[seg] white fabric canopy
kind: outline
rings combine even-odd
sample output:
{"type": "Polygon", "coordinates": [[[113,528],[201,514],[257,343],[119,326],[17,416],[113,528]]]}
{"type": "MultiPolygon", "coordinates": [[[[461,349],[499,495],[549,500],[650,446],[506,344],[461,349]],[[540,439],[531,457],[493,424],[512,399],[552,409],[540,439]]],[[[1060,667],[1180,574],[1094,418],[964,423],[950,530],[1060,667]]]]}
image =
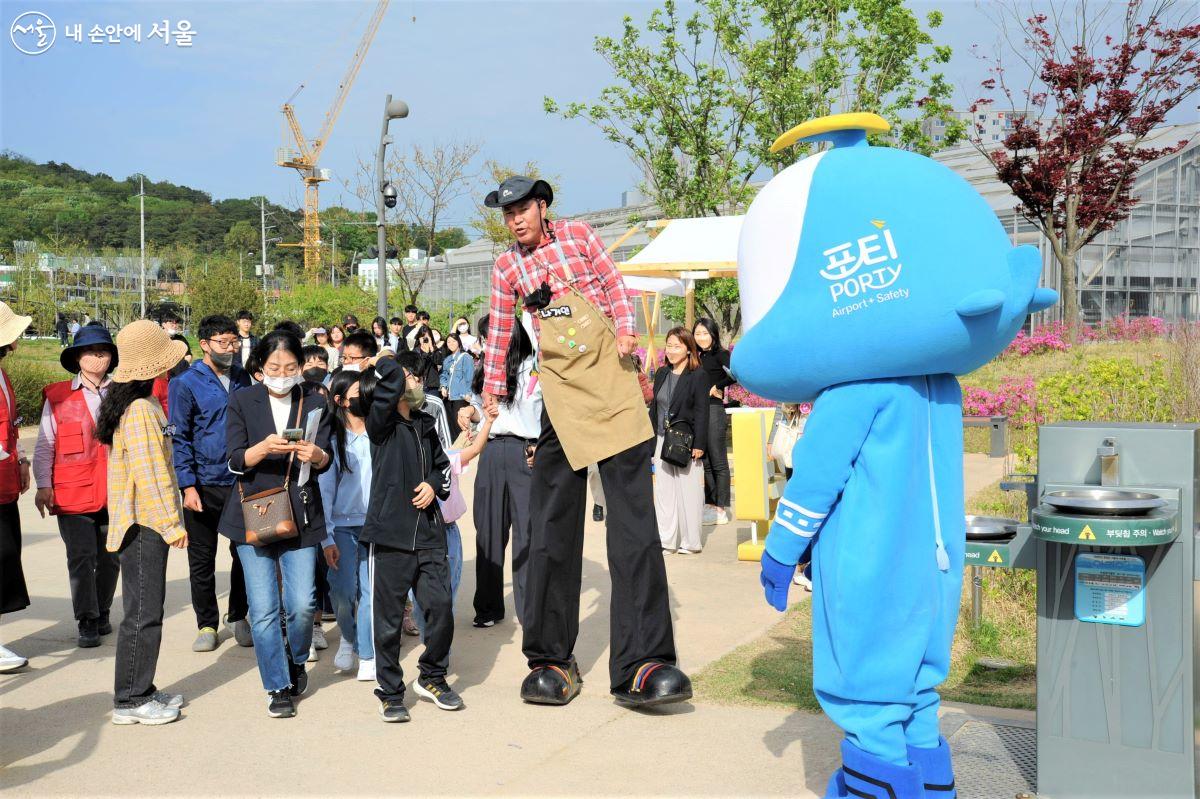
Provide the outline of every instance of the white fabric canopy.
{"type": "Polygon", "coordinates": [[[723,266],[728,267],[736,264],[738,240],[744,216],[732,216],[677,219],[669,221],[652,241],[625,263],[632,266],[643,265],[660,265],[664,267],[703,269],[707,267],[723,266]]]}
{"type": "Polygon", "coordinates": [[[646,277],[634,275],[623,276],[624,283],[629,291],[636,294],[645,293],[656,293],[677,296],[684,296],[685,292],[683,281],[671,278],[646,277]]]}

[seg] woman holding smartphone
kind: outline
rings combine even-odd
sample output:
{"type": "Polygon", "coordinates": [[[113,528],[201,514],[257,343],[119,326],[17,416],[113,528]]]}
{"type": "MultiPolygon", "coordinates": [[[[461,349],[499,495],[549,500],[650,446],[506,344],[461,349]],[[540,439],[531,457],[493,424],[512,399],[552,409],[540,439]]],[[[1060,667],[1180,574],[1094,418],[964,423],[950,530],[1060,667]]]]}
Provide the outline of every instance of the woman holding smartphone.
{"type": "MultiPolygon", "coordinates": [[[[326,537],[326,521],[316,477],[330,466],[330,426],[325,399],[318,393],[304,391],[300,373],[303,355],[299,338],[283,329],[267,334],[254,350],[258,384],[230,396],[226,427],[229,467],[237,476],[237,490],[225,507],[218,531],[235,542],[245,577],[254,649],[262,682],[268,694],[268,715],[275,718],[295,716],[293,698],[304,694],[308,684],[304,665],[309,657],[315,607],[316,546],[326,537]],[[248,535],[243,506],[244,498],[285,487],[296,535],[266,544],[248,535]],[[286,637],[280,623],[281,597],[278,574],[282,574],[282,604],[286,619],[286,637]],[[304,433],[316,421],[314,440],[305,440],[304,433]],[[309,472],[303,485],[300,481],[302,470],[309,472]]],[[[283,500],[283,494],[261,499],[259,513],[271,512],[270,502],[283,500]]]]}

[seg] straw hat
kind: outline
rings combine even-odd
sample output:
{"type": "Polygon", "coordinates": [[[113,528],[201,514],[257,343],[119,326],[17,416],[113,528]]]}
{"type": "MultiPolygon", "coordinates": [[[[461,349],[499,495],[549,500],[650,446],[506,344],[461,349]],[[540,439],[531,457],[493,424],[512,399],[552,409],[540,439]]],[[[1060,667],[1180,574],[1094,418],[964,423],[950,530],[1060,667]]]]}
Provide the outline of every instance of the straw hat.
{"type": "Polygon", "coordinates": [[[114,382],[123,383],[156,378],[180,362],[189,350],[185,342],[172,340],[170,334],[152,320],[138,320],[127,325],[118,332],[115,339],[120,363],[111,376],[114,382]]]}
{"type": "Polygon", "coordinates": [[[14,342],[21,336],[31,323],[33,317],[17,315],[6,303],[0,301],[0,347],[6,346],[14,342]]]}

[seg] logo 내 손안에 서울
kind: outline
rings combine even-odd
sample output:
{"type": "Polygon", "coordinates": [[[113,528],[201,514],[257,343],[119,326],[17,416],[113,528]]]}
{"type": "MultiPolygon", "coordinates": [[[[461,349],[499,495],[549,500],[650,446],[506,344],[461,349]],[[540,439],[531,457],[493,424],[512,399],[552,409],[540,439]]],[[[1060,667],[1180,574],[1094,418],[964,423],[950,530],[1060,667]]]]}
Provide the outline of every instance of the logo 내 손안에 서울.
{"type": "Polygon", "coordinates": [[[870,220],[880,232],[860,237],[855,241],[848,241],[822,251],[822,255],[829,260],[819,272],[828,281],[832,302],[837,303],[868,295],[872,292],[888,288],[899,278],[902,268],[896,245],[891,232],[883,220],[870,220]]]}
{"type": "Polygon", "coordinates": [[[52,47],[56,39],[57,31],[53,20],[45,13],[38,11],[27,11],[17,16],[13,21],[10,27],[10,39],[17,50],[28,55],[39,55],[44,53],[52,47]]]}

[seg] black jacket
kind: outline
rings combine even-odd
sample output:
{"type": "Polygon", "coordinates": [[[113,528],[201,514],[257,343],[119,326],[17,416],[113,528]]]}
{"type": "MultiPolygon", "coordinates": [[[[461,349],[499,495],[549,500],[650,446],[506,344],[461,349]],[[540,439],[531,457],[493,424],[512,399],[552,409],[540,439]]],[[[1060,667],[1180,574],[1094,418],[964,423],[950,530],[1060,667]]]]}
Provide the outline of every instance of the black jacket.
{"type": "Polygon", "coordinates": [[[392,358],[383,358],[376,363],[375,370],[379,378],[366,421],[372,456],[372,479],[367,514],[358,540],[406,550],[444,548],[446,544],[445,527],[437,500],[422,510],[412,504],[415,488],[424,481],[432,487],[438,500],[449,498],[451,481],[450,464],[438,438],[433,417],[419,411],[411,412],[409,421],[403,418],[395,407],[405,391],[404,371],[392,358]]]}
{"type": "MultiPolygon", "coordinates": [[[[730,354],[728,350],[723,348],[716,350],[701,351],[701,366],[709,378],[710,387],[715,387],[723,390],[736,382],[727,371],[730,365],[730,354]]],[[[709,404],[723,405],[723,400],[709,395],[708,400],[709,404]]]]}
{"type": "MultiPolygon", "coordinates": [[[[668,410],[668,417],[673,427],[676,422],[686,423],[687,427],[693,434],[693,449],[707,451],[708,413],[707,395],[711,385],[707,375],[702,368],[680,374],[672,396],[668,410]]],[[[650,419],[656,435],[663,434],[659,424],[658,397],[671,370],[668,364],[657,370],[654,377],[654,400],[650,406],[650,419]]]]}
{"type": "MultiPolygon", "coordinates": [[[[246,496],[262,491],[283,486],[289,455],[270,455],[254,467],[246,467],[245,451],[276,431],[266,386],[259,384],[230,393],[225,423],[229,468],[238,477],[221,516],[218,529],[221,534],[240,543],[245,543],[245,526],[240,504],[239,485],[246,496]]],[[[299,537],[267,546],[279,549],[294,549],[320,543],[327,535],[321,495],[317,485],[317,476],[323,469],[311,468],[308,482],[302,488],[296,484],[302,464],[299,459],[293,459],[289,487],[294,519],[300,531],[299,537]]],[[[320,394],[306,391],[298,385],[292,391],[292,400],[287,426],[293,427],[299,402],[303,403],[298,427],[305,428],[309,413],[316,408],[323,409],[314,444],[330,454],[330,419],[326,401],[320,394]]]]}

